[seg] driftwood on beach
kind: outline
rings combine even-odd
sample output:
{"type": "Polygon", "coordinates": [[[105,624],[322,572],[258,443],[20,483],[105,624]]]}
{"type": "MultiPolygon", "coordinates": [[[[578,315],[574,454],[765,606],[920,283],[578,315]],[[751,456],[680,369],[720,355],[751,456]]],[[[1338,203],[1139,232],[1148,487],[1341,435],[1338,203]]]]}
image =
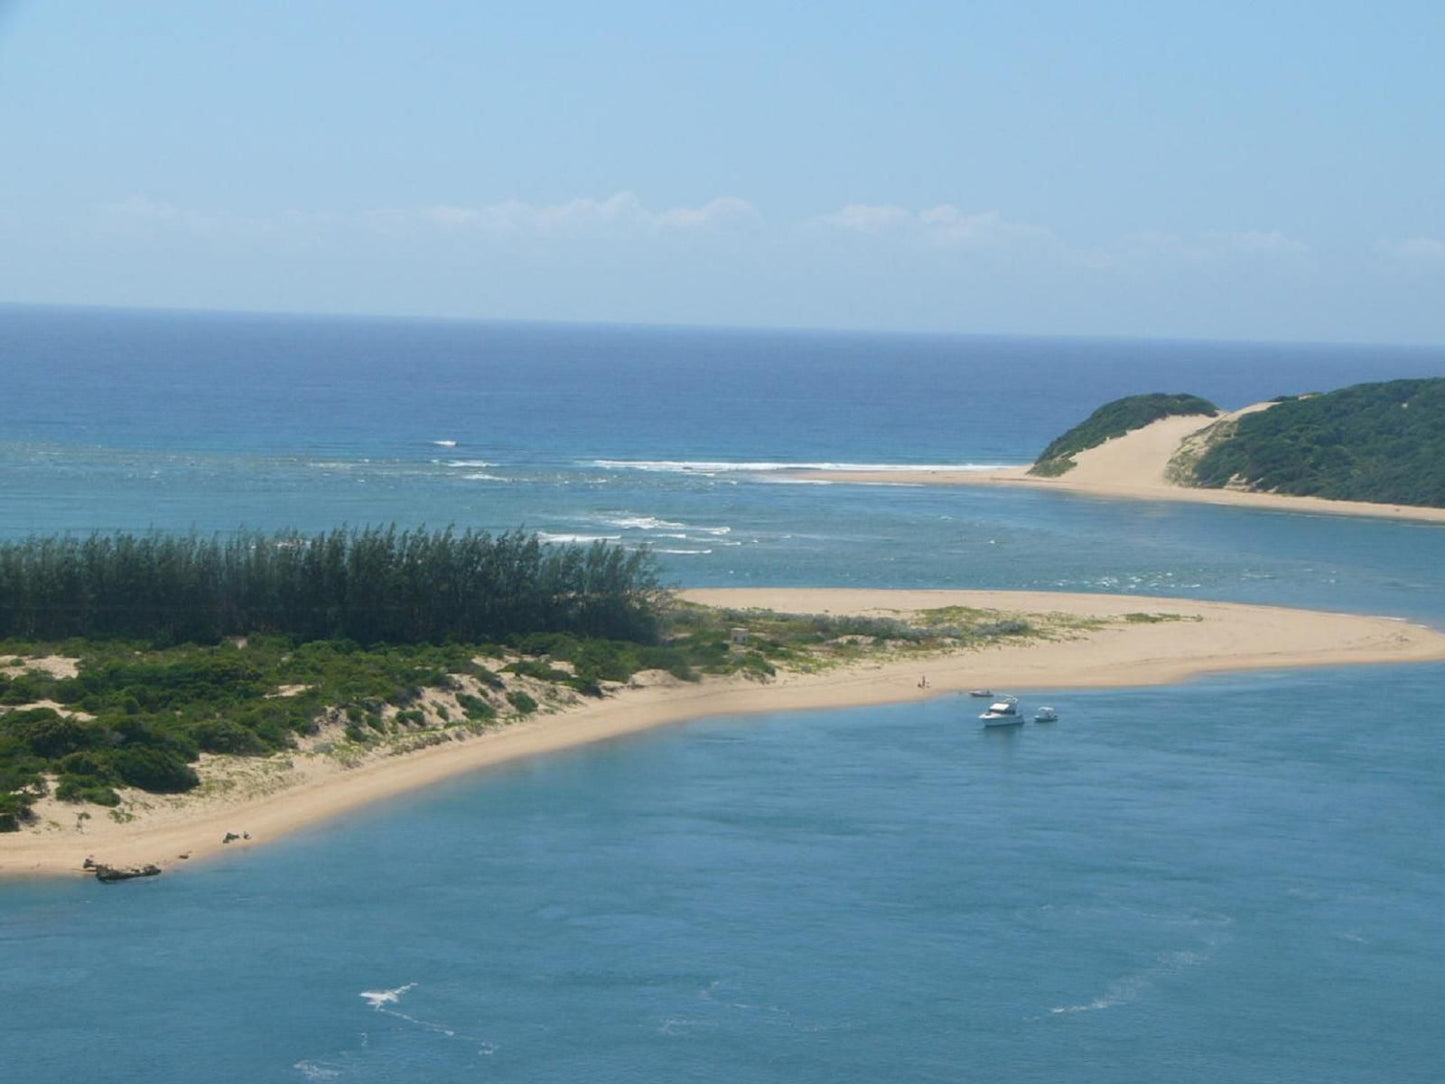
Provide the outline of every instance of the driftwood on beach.
{"type": "Polygon", "coordinates": [[[139,866],[115,867],[104,864],[92,864],[96,879],[103,883],[110,883],[139,878],[157,876],[161,874],[162,869],[154,864],[139,866]]]}

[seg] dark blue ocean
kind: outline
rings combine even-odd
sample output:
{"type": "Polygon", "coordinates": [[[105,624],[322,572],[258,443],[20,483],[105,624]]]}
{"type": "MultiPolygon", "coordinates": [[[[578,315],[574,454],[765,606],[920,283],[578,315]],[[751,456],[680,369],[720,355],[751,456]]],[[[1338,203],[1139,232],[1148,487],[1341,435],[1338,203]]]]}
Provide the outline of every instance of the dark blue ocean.
{"type": "MultiPolygon", "coordinates": [[[[50,881],[0,884],[0,1062],[6,1079],[140,1081],[779,1081],[1373,1082],[1441,1080],[1445,926],[1445,666],[1267,672],[1133,691],[1011,690],[1059,706],[1063,722],[1007,734],[980,731],[966,701],[708,720],[458,779],[256,850],[139,884],[50,881]]],[[[158,528],[206,531],[387,522],[535,530],[550,538],[650,543],[676,585],[809,585],[1026,588],[1185,595],[1404,616],[1445,626],[1445,527],[1004,490],[798,484],[785,471],[796,464],[980,466],[1022,462],[1104,400],[1141,391],[1194,391],[1225,406],[1374,379],[1445,374],[1445,350],[529,325],[0,308],[0,534],[158,528]]]]}

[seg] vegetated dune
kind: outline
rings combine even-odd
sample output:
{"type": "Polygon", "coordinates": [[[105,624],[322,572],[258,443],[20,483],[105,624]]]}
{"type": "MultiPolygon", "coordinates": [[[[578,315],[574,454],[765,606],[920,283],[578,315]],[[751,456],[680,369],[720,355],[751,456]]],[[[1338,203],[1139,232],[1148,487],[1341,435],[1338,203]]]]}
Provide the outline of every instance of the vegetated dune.
{"type": "Polygon", "coordinates": [[[1169,463],[1186,439],[1216,424],[1220,418],[1198,415],[1187,415],[1164,418],[1093,448],[1074,454],[1075,467],[1061,478],[1070,482],[1102,486],[1159,487],[1172,485],[1166,476],[1169,463]]]}
{"type": "MultiPolygon", "coordinates": [[[[366,759],[347,762],[305,748],[260,758],[230,758],[202,773],[212,784],[190,795],[150,795],[112,816],[96,807],[45,799],[36,825],[0,836],[0,876],[51,875],[80,872],[85,858],[116,866],[151,864],[166,867],[260,844],[371,802],[462,773],[690,719],[920,700],[983,686],[1008,691],[1160,684],[1211,672],[1257,668],[1445,660],[1445,633],[1395,619],[1182,599],[1027,592],[741,589],[683,591],[684,600],[727,609],[746,628],[749,608],[786,613],[855,614],[895,618],[956,607],[1027,620],[1044,632],[976,647],[921,653],[890,649],[878,656],[830,667],[784,670],[765,680],[740,676],[691,682],[640,682],[602,698],[579,698],[495,731],[398,750],[380,750],[366,759]]],[[[976,707],[960,702],[958,724],[976,725],[976,707]]]]}
{"type": "Polygon", "coordinates": [[[1200,454],[1206,433],[1214,427],[1224,428],[1253,413],[1272,408],[1273,402],[1256,403],[1216,418],[1200,415],[1167,417],[1074,455],[1075,467],[1058,477],[1031,475],[1027,466],[977,471],[815,471],[798,474],[811,480],[844,483],[1026,487],[1102,498],[1181,501],[1311,513],[1396,518],[1445,523],[1445,508],[1342,500],[1254,492],[1232,488],[1212,489],[1183,485],[1172,480],[1170,465],[1183,452],[1186,457],[1200,454]]]}

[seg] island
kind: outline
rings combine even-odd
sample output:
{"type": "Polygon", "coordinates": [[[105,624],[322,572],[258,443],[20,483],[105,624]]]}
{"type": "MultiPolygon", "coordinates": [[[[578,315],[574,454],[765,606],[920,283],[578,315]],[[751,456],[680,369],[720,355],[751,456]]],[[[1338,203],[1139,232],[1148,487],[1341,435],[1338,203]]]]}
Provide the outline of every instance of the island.
{"type": "MultiPolygon", "coordinates": [[[[1024,592],[771,589],[665,590],[651,554],[610,545],[544,546],[533,535],[384,529],[305,536],[95,536],[0,545],[0,876],[99,872],[125,879],[272,841],[300,827],[441,778],[689,719],[897,702],[964,693],[976,687],[1017,690],[1159,684],[1224,670],[1445,660],[1445,633],[1396,619],[1178,599],[1024,592]]],[[[977,726],[976,714],[960,701],[958,726],[977,726]]]]}
{"type": "Polygon", "coordinates": [[[1226,412],[1196,395],[1155,393],[1129,397],[1106,404],[1048,445],[1032,465],[978,470],[806,471],[796,475],[815,481],[905,485],[1020,486],[1095,497],[1199,502],[1261,508],[1445,522],[1445,377],[1362,384],[1324,393],[1282,397],[1226,412]]]}

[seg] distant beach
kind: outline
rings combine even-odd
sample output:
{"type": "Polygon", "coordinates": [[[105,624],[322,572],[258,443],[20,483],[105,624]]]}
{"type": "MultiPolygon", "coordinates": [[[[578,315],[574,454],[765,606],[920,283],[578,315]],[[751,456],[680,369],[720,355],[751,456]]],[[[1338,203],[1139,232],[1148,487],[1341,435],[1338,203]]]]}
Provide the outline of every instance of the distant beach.
{"type": "MultiPolygon", "coordinates": [[[[1185,439],[1218,419],[1195,416],[1176,416],[1163,419],[1074,456],[1077,466],[1061,477],[1030,476],[1028,466],[1002,467],[973,470],[922,469],[914,471],[807,470],[791,472],[794,479],[866,484],[1023,487],[1109,499],[1178,501],[1319,514],[1365,516],[1445,523],[1445,508],[1339,500],[1225,489],[1195,488],[1171,484],[1166,475],[1167,464],[1185,439]]],[[[1265,408],[1270,404],[1254,404],[1224,416],[1235,417],[1265,408]]]]}
{"type": "MultiPolygon", "coordinates": [[[[1023,693],[1032,688],[1078,688],[1167,684],[1219,671],[1445,660],[1445,633],[1397,619],[1227,603],[1132,596],[997,591],[747,588],[681,591],[683,600],[713,606],[782,612],[898,616],[951,606],[994,610],[1007,615],[1051,613],[1080,619],[1076,635],[898,661],[875,661],[816,673],[786,672],[767,682],[732,679],[687,683],[658,674],[652,681],[463,742],[448,742],[401,756],[380,755],[349,769],[324,756],[297,753],[252,760],[228,759],[226,782],[182,797],[146,796],[150,809],[122,823],[96,808],[86,821],[77,816],[82,807],[47,800],[37,806],[41,826],[0,837],[0,877],[78,873],[87,857],[116,866],[150,863],[171,867],[231,849],[258,845],[372,802],[469,771],[702,717],[796,711],[900,702],[963,693],[976,687],[1023,693]]],[[[958,726],[977,726],[973,704],[959,702],[958,726]]]]}

